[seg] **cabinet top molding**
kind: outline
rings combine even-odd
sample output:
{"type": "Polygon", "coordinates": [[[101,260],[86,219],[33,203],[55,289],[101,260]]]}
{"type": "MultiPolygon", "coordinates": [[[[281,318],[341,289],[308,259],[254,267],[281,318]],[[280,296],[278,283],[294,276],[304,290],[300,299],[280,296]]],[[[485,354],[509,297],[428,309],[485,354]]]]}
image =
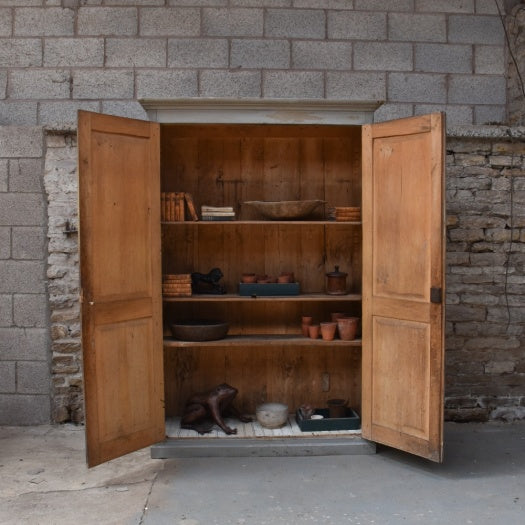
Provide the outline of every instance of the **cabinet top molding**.
{"type": "Polygon", "coordinates": [[[143,99],[139,101],[146,111],[151,121],[162,123],[196,123],[299,124],[360,125],[373,122],[373,113],[381,105],[382,101],[305,100],[287,99],[229,99],[207,98],[191,98],[189,99],[143,99]]]}

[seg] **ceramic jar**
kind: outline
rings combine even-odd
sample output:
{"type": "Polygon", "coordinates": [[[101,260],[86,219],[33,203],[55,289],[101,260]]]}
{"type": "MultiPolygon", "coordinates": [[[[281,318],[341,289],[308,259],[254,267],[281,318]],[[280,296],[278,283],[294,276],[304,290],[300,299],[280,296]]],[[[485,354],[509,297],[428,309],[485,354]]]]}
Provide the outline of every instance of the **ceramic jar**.
{"type": "Polygon", "coordinates": [[[339,271],[339,266],[335,266],[334,271],[326,274],[327,280],[326,286],[326,290],[327,294],[338,295],[343,295],[347,293],[346,286],[346,278],[348,274],[344,272],[339,271]]]}

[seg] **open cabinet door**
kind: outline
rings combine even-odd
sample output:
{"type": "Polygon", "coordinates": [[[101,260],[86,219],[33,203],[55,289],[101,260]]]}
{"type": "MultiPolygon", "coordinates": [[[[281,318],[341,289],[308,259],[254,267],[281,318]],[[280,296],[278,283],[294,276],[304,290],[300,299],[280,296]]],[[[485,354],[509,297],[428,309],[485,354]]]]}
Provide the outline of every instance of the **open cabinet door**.
{"type": "Polygon", "coordinates": [[[82,336],[84,375],[87,460],[90,467],[164,439],[162,324],[161,315],[160,210],[160,148],[158,124],[80,111],[78,121],[80,246],[82,336]]]}
{"type": "Polygon", "coordinates": [[[362,433],[365,438],[425,457],[438,462],[442,461],[444,344],[444,116],[440,113],[364,126],[363,139],[363,367],[362,433]]]}

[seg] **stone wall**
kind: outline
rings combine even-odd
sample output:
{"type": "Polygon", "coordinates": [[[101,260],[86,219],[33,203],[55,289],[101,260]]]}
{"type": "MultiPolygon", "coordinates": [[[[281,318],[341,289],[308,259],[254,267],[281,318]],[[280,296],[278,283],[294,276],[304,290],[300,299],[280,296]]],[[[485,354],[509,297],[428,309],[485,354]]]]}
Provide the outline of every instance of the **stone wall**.
{"type": "Polygon", "coordinates": [[[46,207],[42,181],[44,144],[42,128],[36,127],[0,127],[0,424],[24,424],[49,422],[50,412],[49,338],[45,271],[46,253],[46,232],[47,226],[46,207]]]}
{"type": "MultiPolygon", "coordinates": [[[[506,121],[505,37],[494,0],[66,0],[1,0],[0,7],[0,124],[61,126],[68,124],[75,126],[78,108],[144,119],[145,115],[137,98],[228,97],[367,100],[386,100],[376,117],[376,121],[444,110],[449,124],[480,124],[506,121]]],[[[516,0],[505,0],[511,6],[516,0]]]]}
{"type": "Polygon", "coordinates": [[[507,95],[508,103],[508,123],[513,126],[525,126],[525,4],[523,2],[512,10],[512,16],[508,17],[507,25],[509,42],[511,53],[508,53],[508,76],[507,85],[508,91],[507,95]]]}
{"type": "Polygon", "coordinates": [[[499,418],[525,418],[525,128],[487,128],[449,133],[447,144],[447,295],[446,318],[447,322],[446,353],[446,418],[456,420],[483,420],[499,418]]]}
{"type": "MultiPolygon", "coordinates": [[[[525,129],[491,128],[457,128],[450,131],[447,141],[446,183],[447,187],[446,354],[446,420],[462,420],[517,419],[525,416],[525,129]]],[[[77,236],[62,233],[68,221],[75,226],[77,221],[76,151],[74,134],[48,136],[45,181],[49,202],[49,258],[48,273],[50,297],[54,399],[53,416],[55,421],[82,420],[82,384],[80,371],[81,359],[79,331],[77,236]]]]}

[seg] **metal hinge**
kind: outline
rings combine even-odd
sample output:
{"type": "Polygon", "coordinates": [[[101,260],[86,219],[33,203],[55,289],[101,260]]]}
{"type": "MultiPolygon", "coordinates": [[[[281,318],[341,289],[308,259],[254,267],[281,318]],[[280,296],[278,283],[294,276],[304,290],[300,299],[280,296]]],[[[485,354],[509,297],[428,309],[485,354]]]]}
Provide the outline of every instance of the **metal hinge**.
{"type": "Polygon", "coordinates": [[[430,292],[430,301],[431,303],[440,304],[442,303],[442,288],[438,287],[431,287],[430,292]]]}

